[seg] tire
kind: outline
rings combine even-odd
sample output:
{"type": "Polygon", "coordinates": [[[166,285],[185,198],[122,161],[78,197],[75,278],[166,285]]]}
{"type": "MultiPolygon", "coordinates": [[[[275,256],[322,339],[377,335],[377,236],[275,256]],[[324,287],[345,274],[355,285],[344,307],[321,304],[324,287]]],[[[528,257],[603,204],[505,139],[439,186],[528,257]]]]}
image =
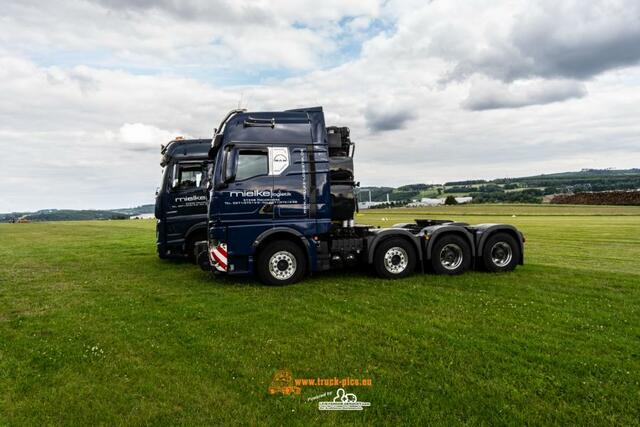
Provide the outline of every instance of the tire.
{"type": "Polygon", "coordinates": [[[431,264],[433,271],[437,274],[457,275],[463,273],[471,268],[472,260],[472,253],[469,243],[463,237],[452,234],[448,234],[437,239],[432,249],[431,264]]]}
{"type": "Polygon", "coordinates": [[[490,236],[485,243],[483,247],[482,258],[484,268],[488,271],[493,272],[502,272],[511,271],[515,269],[521,257],[520,246],[514,237],[506,233],[497,233],[490,236]]]}
{"type": "Polygon", "coordinates": [[[185,246],[185,254],[190,262],[197,265],[198,254],[196,250],[196,244],[197,242],[206,240],[206,235],[201,232],[196,232],[195,236],[192,234],[187,240],[185,246]]]}
{"type": "Polygon", "coordinates": [[[201,270],[208,272],[212,272],[213,267],[210,262],[209,257],[209,255],[207,251],[203,251],[203,252],[197,255],[196,261],[197,265],[201,268],[201,270]]]}
{"type": "Polygon", "coordinates": [[[261,282],[267,285],[286,285],[295,283],[301,280],[306,273],[307,265],[307,260],[304,251],[296,244],[290,241],[284,240],[279,240],[267,244],[259,253],[257,264],[257,273],[261,282]]]}
{"type": "Polygon", "coordinates": [[[389,279],[397,279],[407,277],[415,271],[417,257],[415,249],[411,243],[405,239],[396,237],[385,240],[379,244],[375,251],[373,261],[375,270],[378,276],[389,279]]]}

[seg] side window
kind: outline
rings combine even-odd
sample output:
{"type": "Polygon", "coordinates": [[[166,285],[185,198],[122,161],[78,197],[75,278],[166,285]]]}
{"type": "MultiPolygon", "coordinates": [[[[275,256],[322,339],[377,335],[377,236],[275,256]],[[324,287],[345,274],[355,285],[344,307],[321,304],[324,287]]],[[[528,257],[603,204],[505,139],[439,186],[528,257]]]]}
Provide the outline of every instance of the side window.
{"type": "Polygon", "coordinates": [[[174,178],[173,191],[182,191],[199,188],[199,187],[203,186],[204,177],[203,170],[203,166],[200,164],[180,164],[177,168],[176,176],[174,178]]]}
{"type": "Polygon", "coordinates": [[[244,180],[253,177],[261,175],[268,175],[268,156],[267,151],[257,150],[239,150],[236,171],[236,181],[244,180]]]}

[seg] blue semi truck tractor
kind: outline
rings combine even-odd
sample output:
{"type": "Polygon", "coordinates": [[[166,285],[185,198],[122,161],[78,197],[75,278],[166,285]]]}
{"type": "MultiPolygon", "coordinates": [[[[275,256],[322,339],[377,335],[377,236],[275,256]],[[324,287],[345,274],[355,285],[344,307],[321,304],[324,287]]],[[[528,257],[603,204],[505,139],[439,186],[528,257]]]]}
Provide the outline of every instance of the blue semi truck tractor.
{"type": "Polygon", "coordinates": [[[161,148],[161,165],[163,169],[162,181],[156,193],[155,210],[155,216],[157,220],[156,231],[156,239],[157,251],[160,258],[167,258],[171,257],[195,259],[197,254],[195,250],[196,242],[207,240],[207,176],[209,163],[208,152],[211,147],[211,139],[183,139],[179,137],[161,148]]]}
{"type": "Polygon", "coordinates": [[[353,223],[357,206],[353,161],[354,147],[347,127],[326,127],[322,107],[273,112],[250,112],[236,109],[227,115],[215,132],[208,155],[211,162],[207,195],[208,213],[207,240],[196,243],[197,260],[203,269],[231,275],[256,275],[265,284],[273,285],[295,283],[308,275],[332,269],[369,265],[380,277],[392,279],[405,277],[413,273],[430,271],[440,274],[459,274],[474,268],[496,272],[510,271],[523,262],[524,237],[514,226],[502,224],[471,225],[459,222],[421,219],[411,223],[397,224],[389,228],[380,228],[353,223]]]}

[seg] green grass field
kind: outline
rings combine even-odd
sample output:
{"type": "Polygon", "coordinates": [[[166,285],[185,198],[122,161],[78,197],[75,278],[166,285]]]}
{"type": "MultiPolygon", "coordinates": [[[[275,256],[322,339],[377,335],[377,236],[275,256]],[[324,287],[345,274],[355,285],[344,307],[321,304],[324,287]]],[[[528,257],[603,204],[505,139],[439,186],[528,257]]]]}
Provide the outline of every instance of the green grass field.
{"type": "Polygon", "coordinates": [[[445,424],[563,425],[639,424],[640,414],[640,207],[510,206],[477,205],[407,210],[373,210],[360,213],[357,221],[383,226],[420,217],[449,218],[473,223],[510,222],[521,228],[527,237],[525,265],[508,274],[469,273],[454,278],[420,274],[401,281],[378,280],[366,272],[322,274],[290,287],[264,287],[249,279],[212,278],[191,264],[159,261],[154,253],[154,221],[113,221],[0,224],[0,425],[83,424],[301,424],[445,424]],[[269,395],[268,388],[275,371],[288,368],[296,378],[372,378],[372,387],[346,387],[362,401],[372,402],[363,412],[323,412],[306,399],[337,387],[303,387],[300,395],[269,395]]]}

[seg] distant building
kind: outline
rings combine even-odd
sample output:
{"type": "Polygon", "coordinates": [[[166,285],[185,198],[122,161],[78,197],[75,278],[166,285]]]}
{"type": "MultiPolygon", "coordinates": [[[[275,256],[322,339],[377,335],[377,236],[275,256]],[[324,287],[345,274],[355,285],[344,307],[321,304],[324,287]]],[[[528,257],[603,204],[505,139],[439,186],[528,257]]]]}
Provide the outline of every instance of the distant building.
{"type": "MultiPolygon", "coordinates": [[[[417,201],[409,204],[408,207],[418,207],[435,206],[444,205],[446,198],[422,198],[419,202],[417,201]]],[[[460,204],[464,204],[471,203],[474,197],[466,196],[464,197],[455,197],[455,200],[460,204]]]]}
{"type": "Polygon", "coordinates": [[[155,215],[152,213],[142,213],[144,214],[133,215],[135,216],[130,216],[129,220],[130,219],[151,219],[155,218],[155,215]]]}
{"type": "Polygon", "coordinates": [[[432,206],[443,205],[445,200],[445,198],[422,198],[419,203],[419,205],[426,206],[432,206]]]}
{"type": "Polygon", "coordinates": [[[474,197],[468,196],[464,196],[466,197],[455,197],[455,200],[460,204],[472,203],[471,202],[473,198],[474,197]]]}
{"type": "Polygon", "coordinates": [[[388,202],[370,202],[366,201],[364,202],[358,202],[358,208],[361,209],[367,209],[372,208],[386,203],[388,202]]]}

